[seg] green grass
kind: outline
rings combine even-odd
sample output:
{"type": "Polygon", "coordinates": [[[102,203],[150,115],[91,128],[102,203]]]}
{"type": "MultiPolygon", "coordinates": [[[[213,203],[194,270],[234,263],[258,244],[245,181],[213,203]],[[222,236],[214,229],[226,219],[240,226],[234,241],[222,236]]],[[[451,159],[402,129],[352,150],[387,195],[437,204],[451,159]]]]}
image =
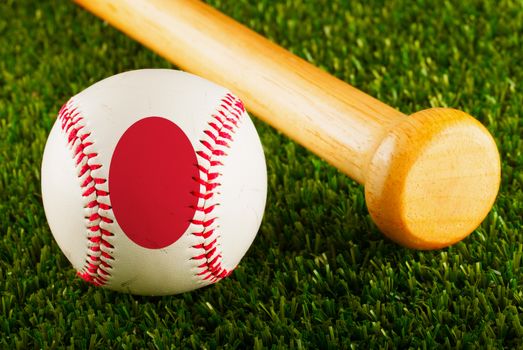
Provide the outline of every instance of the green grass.
{"type": "Polygon", "coordinates": [[[54,241],[46,223],[40,195],[40,165],[44,143],[60,106],[72,95],[103,78],[126,70],[149,67],[173,67],[167,62],[69,2],[3,0],[0,8],[0,349],[71,347],[78,349],[139,348],[368,348],[523,348],[523,218],[523,4],[522,0],[407,1],[313,1],[302,4],[298,1],[239,1],[211,0],[212,4],[255,30],[333,74],[406,113],[433,106],[459,107],[477,117],[493,133],[502,155],[503,171],[500,195],[488,219],[469,237],[452,248],[423,252],[402,248],[383,237],[372,223],[364,203],[363,188],[260,121],[256,121],[268,162],[269,193],[264,222],[255,242],[233,275],[217,285],[181,295],[157,298],[138,297],[91,287],[76,277],[74,271],[54,241]]]}

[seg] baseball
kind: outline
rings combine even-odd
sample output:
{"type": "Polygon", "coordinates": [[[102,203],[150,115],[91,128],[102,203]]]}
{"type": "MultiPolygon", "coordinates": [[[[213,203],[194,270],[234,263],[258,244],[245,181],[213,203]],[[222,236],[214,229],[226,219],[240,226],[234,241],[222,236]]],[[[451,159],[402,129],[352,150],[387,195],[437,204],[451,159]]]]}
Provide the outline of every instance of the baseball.
{"type": "Polygon", "coordinates": [[[45,212],[52,234],[63,252],[81,277],[88,282],[114,290],[142,295],[167,295],[189,291],[217,282],[231,273],[249,248],[261,224],[266,200],[267,184],[265,160],[259,137],[241,101],[225,88],[185,72],[162,69],[147,69],[122,73],[100,81],[71,98],[61,109],[46,143],[42,164],[42,193],[45,212]]]}

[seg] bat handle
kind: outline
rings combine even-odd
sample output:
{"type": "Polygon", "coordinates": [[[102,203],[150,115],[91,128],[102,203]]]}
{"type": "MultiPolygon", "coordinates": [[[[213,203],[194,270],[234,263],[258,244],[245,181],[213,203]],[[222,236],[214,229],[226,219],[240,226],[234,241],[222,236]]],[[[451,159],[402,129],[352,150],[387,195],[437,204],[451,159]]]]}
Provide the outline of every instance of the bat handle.
{"type": "Polygon", "coordinates": [[[318,155],[357,181],[365,185],[366,200],[371,215],[380,229],[391,238],[409,247],[424,249],[443,247],[458,241],[474,230],[486,216],[495,199],[499,187],[500,163],[495,142],[483,126],[465,113],[448,109],[435,109],[418,112],[409,117],[294,55],[202,2],[189,0],[74,0],[83,6],[185,70],[189,71],[228,87],[244,101],[249,111],[318,155]]]}

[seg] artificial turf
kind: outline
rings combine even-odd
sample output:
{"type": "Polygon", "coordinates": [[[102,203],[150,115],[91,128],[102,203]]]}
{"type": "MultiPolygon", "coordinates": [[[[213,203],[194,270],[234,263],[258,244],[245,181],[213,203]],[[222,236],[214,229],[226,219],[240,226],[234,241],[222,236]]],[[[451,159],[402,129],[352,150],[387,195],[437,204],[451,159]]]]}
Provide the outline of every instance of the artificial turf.
{"type": "Polygon", "coordinates": [[[250,250],[232,276],[215,285],[194,292],[165,297],[137,297],[92,287],[79,279],[53,239],[44,216],[40,191],[40,163],[46,138],[61,104],[74,94],[102,78],[127,70],[149,67],[172,67],[169,63],[70,2],[2,0],[0,8],[0,349],[56,348],[97,349],[120,348],[327,348],[523,348],[523,239],[521,235],[523,207],[523,67],[523,4],[522,0],[458,1],[417,0],[379,1],[209,1],[217,8],[318,66],[408,114],[432,106],[453,106],[476,116],[495,136],[502,158],[502,180],[499,198],[484,223],[463,242],[442,250],[421,252],[403,248],[383,237],[371,221],[364,203],[363,188],[259,120],[255,122],[265,149],[268,168],[268,202],[262,227],[250,250]]]}

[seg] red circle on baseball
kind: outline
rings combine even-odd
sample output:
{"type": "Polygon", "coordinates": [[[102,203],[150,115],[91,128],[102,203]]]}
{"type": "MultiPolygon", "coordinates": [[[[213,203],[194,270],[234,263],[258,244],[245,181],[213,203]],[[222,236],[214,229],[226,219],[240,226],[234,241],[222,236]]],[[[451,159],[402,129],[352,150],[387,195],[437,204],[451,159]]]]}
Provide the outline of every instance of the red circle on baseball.
{"type": "Polygon", "coordinates": [[[181,128],[169,120],[161,117],[152,116],[139,120],[127,129],[118,142],[111,160],[109,175],[109,192],[113,212],[118,223],[126,235],[135,243],[145,248],[158,249],[168,246],[177,241],[187,229],[194,214],[198,199],[193,193],[199,192],[199,184],[193,179],[199,177],[196,155],[190,141],[181,128]]]}

